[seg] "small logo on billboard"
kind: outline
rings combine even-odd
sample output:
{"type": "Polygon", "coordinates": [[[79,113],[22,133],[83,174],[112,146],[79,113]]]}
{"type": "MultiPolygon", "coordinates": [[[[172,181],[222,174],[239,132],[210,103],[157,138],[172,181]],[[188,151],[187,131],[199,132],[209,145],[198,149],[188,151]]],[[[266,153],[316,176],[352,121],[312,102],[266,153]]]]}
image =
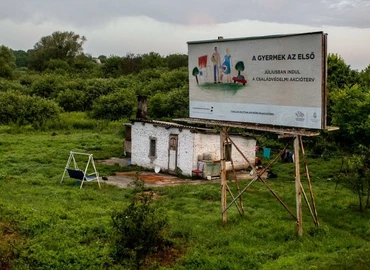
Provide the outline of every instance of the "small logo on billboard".
{"type": "Polygon", "coordinates": [[[296,117],[296,121],[304,121],[305,117],[304,113],[300,111],[298,111],[295,113],[296,117]]]}
{"type": "Polygon", "coordinates": [[[320,120],[318,117],[316,112],[315,111],[312,115],[311,119],[309,120],[312,122],[319,122],[320,120]]]}

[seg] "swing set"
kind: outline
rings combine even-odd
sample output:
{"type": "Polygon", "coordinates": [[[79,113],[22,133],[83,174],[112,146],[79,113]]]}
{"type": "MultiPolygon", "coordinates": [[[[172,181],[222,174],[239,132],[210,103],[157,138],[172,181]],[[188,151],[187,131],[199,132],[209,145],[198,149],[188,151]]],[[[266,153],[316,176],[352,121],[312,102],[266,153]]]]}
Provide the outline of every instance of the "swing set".
{"type": "Polygon", "coordinates": [[[62,183],[66,175],[67,172],[69,176],[69,177],[73,179],[75,179],[81,181],[80,189],[82,187],[85,181],[90,182],[96,180],[97,180],[99,187],[100,188],[101,188],[99,180],[99,175],[96,169],[95,163],[93,158],[93,154],[92,154],[77,152],[70,151],[70,155],[65,168],[62,178],[60,183],[62,183]],[[76,156],[86,156],[88,157],[86,165],[84,170],[79,169],[78,164],[76,160],[76,156]],[[71,162],[73,162],[73,166],[71,168],[71,162]]]}

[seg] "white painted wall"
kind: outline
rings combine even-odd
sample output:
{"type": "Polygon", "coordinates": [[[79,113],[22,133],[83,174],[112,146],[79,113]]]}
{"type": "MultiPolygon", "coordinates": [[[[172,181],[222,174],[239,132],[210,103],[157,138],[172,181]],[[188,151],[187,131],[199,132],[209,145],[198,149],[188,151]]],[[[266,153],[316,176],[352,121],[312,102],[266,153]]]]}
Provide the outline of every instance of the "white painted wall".
{"type": "MultiPolygon", "coordinates": [[[[180,129],[175,127],[167,128],[156,124],[140,122],[134,122],[132,125],[132,145],[131,164],[141,166],[147,168],[153,168],[160,165],[161,170],[168,170],[168,160],[169,138],[170,134],[178,134],[177,167],[181,169],[183,175],[191,175],[193,169],[197,169],[199,155],[208,154],[215,157],[215,161],[220,159],[220,138],[218,133],[214,134],[210,133],[205,134],[201,133],[193,133],[188,129],[184,128],[180,129]],[[150,138],[156,138],[156,157],[149,157],[150,142],[150,138]]],[[[250,161],[254,163],[255,157],[255,150],[256,142],[254,138],[232,135],[231,136],[232,139],[250,161]]],[[[232,146],[232,155],[235,169],[243,169],[248,167],[248,164],[234,146],[232,146]]],[[[232,170],[231,162],[226,162],[226,170],[232,170]]]]}
{"type": "Polygon", "coordinates": [[[131,164],[141,166],[147,168],[153,168],[156,166],[160,166],[162,170],[168,170],[168,160],[169,138],[170,134],[178,134],[177,166],[181,170],[184,175],[191,175],[192,167],[193,145],[193,133],[186,129],[179,130],[179,128],[166,128],[159,125],[153,125],[152,123],[134,122],[132,125],[132,145],[131,164]],[[149,157],[150,142],[150,138],[156,138],[156,157],[149,157]]]}
{"type": "MultiPolygon", "coordinates": [[[[204,134],[196,133],[195,136],[194,147],[195,149],[193,159],[193,165],[196,169],[197,165],[198,156],[203,154],[208,153],[215,156],[216,160],[220,160],[220,134],[204,134]]],[[[255,152],[256,140],[250,137],[239,136],[235,135],[231,135],[230,137],[251,163],[254,163],[255,159],[255,152]]],[[[249,166],[243,157],[233,145],[232,147],[232,157],[234,164],[235,169],[239,170],[240,169],[248,168],[249,166]]],[[[232,170],[231,162],[229,160],[226,164],[226,170],[232,170]]]]}
{"type": "Polygon", "coordinates": [[[189,129],[184,129],[179,133],[178,138],[178,167],[182,170],[182,174],[185,175],[190,175],[192,174],[193,166],[193,158],[192,160],[194,149],[194,137],[195,133],[191,133],[189,129]]]}

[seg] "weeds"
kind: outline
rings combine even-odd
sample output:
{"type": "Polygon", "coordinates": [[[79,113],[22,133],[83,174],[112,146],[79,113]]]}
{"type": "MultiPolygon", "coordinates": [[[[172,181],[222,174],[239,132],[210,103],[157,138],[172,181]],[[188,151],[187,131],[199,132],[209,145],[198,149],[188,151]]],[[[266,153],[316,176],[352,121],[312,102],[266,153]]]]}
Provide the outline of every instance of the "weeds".
{"type": "Polygon", "coordinates": [[[148,255],[154,252],[163,251],[170,244],[165,235],[165,230],[168,226],[168,219],[153,206],[153,195],[152,191],[146,192],[145,191],[143,182],[137,177],[135,182],[133,191],[134,195],[130,205],[122,211],[118,211],[113,214],[112,217],[114,227],[117,232],[116,236],[114,257],[118,262],[123,263],[129,262],[129,266],[140,269],[145,262],[148,255]]]}
{"type": "MultiPolygon", "coordinates": [[[[242,195],[246,215],[240,216],[236,208],[232,206],[228,211],[228,223],[223,225],[221,219],[220,184],[185,185],[148,190],[144,188],[143,195],[153,199],[151,192],[161,194],[154,201],[141,199],[142,189],[121,189],[109,185],[104,180],[101,191],[95,183],[86,183],[82,189],[74,185],[74,180],[67,179],[60,185],[60,181],[70,151],[91,151],[95,160],[123,155],[121,130],[115,129],[116,122],[103,128],[96,126],[92,129],[60,129],[38,132],[29,127],[20,129],[18,134],[9,131],[14,127],[0,126],[0,228],[0,245],[2,260],[2,268],[19,269],[128,269],[117,261],[112,251],[118,231],[112,226],[112,215],[119,212],[122,218],[127,216],[125,209],[136,218],[158,217],[162,221],[161,213],[166,213],[168,225],[163,225],[164,231],[158,235],[166,239],[170,238],[173,244],[160,254],[172,264],[167,264],[150,253],[164,245],[157,243],[145,258],[128,251],[123,238],[122,253],[129,252],[137,262],[147,261],[140,267],[150,269],[305,269],[310,267],[320,269],[366,269],[370,263],[370,248],[369,211],[359,212],[357,208],[357,197],[348,189],[330,180],[341,169],[341,159],[333,157],[328,161],[319,157],[308,161],[319,219],[320,227],[316,228],[303,201],[303,237],[297,238],[295,221],[260,182],[256,182],[242,195]]],[[[279,178],[266,181],[294,213],[295,201],[294,167],[292,163],[282,163],[277,161],[272,168],[279,178]]],[[[97,164],[97,169],[101,175],[108,175],[127,168],[97,164]]],[[[61,118],[67,117],[72,122],[85,117],[79,114],[74,120],[72,114],[62,114],[61,118]]],[[[248,184],[248,180],[240,179],[241,188],[248,184]]],[[[235,186],[230,182],[230,189],[236,194],[235,186]]],[[[130,226],[129,230],[135,231],[137,226],[130,226]]],[[[301,181],[305,184],[306,179],[303,175],[301,181]]],[[[135,261],[130,267],[138,266],[135,261]]],[[[148,224],[143,221],[143,229],[148,224]]],[[[139,251],[141,246],[136,243],[139,251]]]]}

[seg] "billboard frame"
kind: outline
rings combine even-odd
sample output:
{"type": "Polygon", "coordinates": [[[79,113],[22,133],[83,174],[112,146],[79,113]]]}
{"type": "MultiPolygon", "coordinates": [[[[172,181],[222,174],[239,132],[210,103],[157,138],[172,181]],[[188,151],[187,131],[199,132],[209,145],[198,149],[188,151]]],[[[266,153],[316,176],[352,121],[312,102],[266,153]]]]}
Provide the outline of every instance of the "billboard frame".
{"type": "MultiPolygon", "coordinates": [[[[280,126],[283,130],[284,127],[289,128],[305,129],[310,130],[323,130],[327,129],[327,89],[326,85],[327,75],[327,34],[322,31],[318,31],[314,32],[309,32],[289,34],[266,35],[264,36],[242,37],[238,38],[230,38],[226,39],[222,38],[209,40],[189,41],[187,42],[189,51],[189,45],[193,45],[211,43],[219,44],[231,42],[248,41],[268,39],[277,39],[293,37],[299,36],[316,35],[321,35],[322,37],[321,46],[321,72],[317,79],[321,79],[321,87],[320,91],[321,95],[321,108],[317,107],[321,112],[320,126],[314,127],[301,126],[278,124],[270,123],[254,121],[241,121],[239,120],[235,122],[240,123],[240,122],[253,125],[280,126]]],[[[233,122],[235,120],[229,120],[212,118],[189,116],[190,118],[220,121],[228,121],[233,122]]],[[[189,58],[189,81],[191,77],[190,66],[190,55],[188,50],[189,58]]],[[[190,82],[189,83],[189,96],[191,91],[190,82]]],[[[192,100],[190,98],[189,107],[191,107],[192,100]]],[[[318,100],[316,104],[319,104],[318,100]]]]}

